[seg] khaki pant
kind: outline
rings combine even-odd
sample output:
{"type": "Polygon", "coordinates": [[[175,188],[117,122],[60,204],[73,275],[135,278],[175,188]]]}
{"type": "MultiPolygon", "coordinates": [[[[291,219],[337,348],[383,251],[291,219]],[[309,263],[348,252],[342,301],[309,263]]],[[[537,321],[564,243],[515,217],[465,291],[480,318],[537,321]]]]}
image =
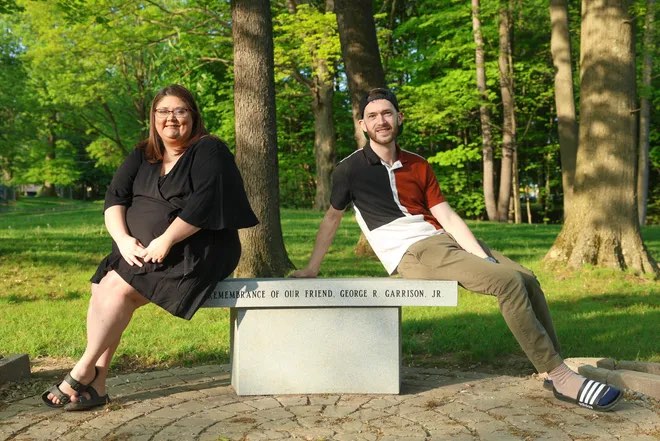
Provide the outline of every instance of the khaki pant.
{"type": "Polygon", "coordinates": [[[545,297],[538,281],[532,272],[498,252],[489,250],[484,244],[480,242],[485,251],[500,262],[496,264],[464,251],[449,234],[440,234],[415,243],[407,250],[397,268],[398,273],[404,278],[434,280],[456,280],[465,289],[479,293],[497,296],[501,312],[509,328],[527,356],[539,372],[548,372],[561,364],[560,348],[545,297]]]}

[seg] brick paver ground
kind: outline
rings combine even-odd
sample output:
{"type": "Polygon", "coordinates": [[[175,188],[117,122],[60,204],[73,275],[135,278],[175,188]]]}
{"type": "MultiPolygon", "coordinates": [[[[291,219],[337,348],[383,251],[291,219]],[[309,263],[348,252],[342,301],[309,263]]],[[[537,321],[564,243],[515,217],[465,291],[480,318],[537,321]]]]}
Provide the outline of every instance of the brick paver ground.
{"type": "Polygon", "coordinates": [[[229,366],[214,365],[118,376],[110,380],[109,389],[113,402],[105,408],[92,412],[64,412],[42,406],[39,395],[12,402],[0,409],[0,440],[139,440],[150,441],[177,440],[271,440],[292,439],[315,440],[378,440],[382,441],[471,440],[549,440],[556,441],[597,440],[660,441],[660,415],[657,401],[638,395],[627,395],[614,412],[598,413],[556,400],[536,376],[517,377],[436,369],[403,369],[403,385],[401,395],[315,395],[238,397],[230,386],[229,366]]]}

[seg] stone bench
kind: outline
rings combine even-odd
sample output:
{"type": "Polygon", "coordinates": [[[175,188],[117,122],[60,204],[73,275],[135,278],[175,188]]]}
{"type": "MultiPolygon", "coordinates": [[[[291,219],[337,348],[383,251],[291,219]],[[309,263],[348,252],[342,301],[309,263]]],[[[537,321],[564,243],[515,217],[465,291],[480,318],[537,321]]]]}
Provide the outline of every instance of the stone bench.
{"type": "Polygon", "coordinates": [[[400,390],[401,342],[401,306],[457,306],[457,283],[453,281],[433,281],[390,278],[304,279],[286,278],[282,279],[226,279],[218,285],[203,307],[229,307],[231,320],[231,381],[237,395],[305,394],[341,393],[398,394],[400,390]]]}

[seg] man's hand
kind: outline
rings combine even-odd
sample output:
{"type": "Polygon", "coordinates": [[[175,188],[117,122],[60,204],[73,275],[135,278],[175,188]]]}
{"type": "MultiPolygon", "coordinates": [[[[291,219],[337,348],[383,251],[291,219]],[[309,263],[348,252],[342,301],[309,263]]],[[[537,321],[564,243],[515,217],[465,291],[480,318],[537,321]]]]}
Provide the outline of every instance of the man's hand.
{"type": "Polygon", "coordinates": [[[145,249],[143,245],[135,238],[131,236],[126,235],[120,240],[116,242],[119,249],[120,253],[127,263],[132,266],[135,265],[142,267],[143,265],[142,261],[139,259],[144,257],[145,253],[145,249]]]}
{"type": "Polygon", "coordinates": [[[304,269],[297,270],[292,273],[291,273],[289,277],[296,278],[316,278],[318,274],[318,270],[315,271],[309,268],[302,268],[304,269]]]}
{"type": "Polygon", "coordinates": [[[326,212],[323,219],[320,224],[313,250],[310,259],[305,268],[292,272],[289,277],[298,278],[313,278],[317,277],[322,261],[330,246],[341,221],[344,211],[338,210],[331,206],[326,212]]]}

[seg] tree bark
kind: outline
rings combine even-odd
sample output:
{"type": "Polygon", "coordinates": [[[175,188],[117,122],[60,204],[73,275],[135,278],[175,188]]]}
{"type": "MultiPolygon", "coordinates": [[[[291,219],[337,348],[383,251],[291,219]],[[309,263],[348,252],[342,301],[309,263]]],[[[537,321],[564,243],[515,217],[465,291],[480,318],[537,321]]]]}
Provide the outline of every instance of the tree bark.
{"type": "MultiPolygon", "coordinates": [[[[368,0],[335,0],[335,12],[337,19],[341,47],[348,80],[351,97],[356,144],[358,148],[364,146],[366,142],[364,134],[358,124],[359,116],[359,102],[363,95],[373,88],[386,86],[384,71],[382,65],[373,15],[372,2],[368,0]]],[[[355,249],[356,256],[375,256],[365,237],[362,233],[355,249]]]]}
{"type": "Polygon", "coordinates": [[[513,217],[514,223],[518,224],[522,223],[522,216],[520,200],[520,187],[518,167],[518,154],[517,150],[518,149],[514,150],[512,171],[512,185],[513,217]]]}
{"type": "Polygon", "coordinates": [[[511,59],[511,12],[508,0],[502,0],[500,4],[499,41],[499,57],[498,61],[503,114],[502,153],[499,192],[497,208],[499,221],[504,222],[508,221],[509,206],[511,198],[514,158],[514,153],[516,148],[515,139],[515,116],[513,86],[513,73],[511,59]]]}
{"type": "Polygon", "coordinates": [[[646,224],[646,218],[649,184],[649,168],[650,132],[650,95],[652,88],[653,48],[655,33],[655,0],[647,0],[647,8],[645,18],[645,25],[643,41],[642,84],[642,91],[640,98],[639,143],[639,155],[637,184],[638,212],[639,223],[641,227],[646,224]]]}
{"type": "Polygon", "coordinates": [[[293,267],[285,250],[280,221],[274,82],[274,67],[271,14],[269,0],[232,0],[232,34],[234,46],[234,91],[236,150],[236,161],[242,173],[246,190],[252,206],[261,223],[257,227],[240,230],[240,237],[243,248],[243,255],[234,275],[241,277],[270,277],[286,275],[293,267]]]}
{"type": "Polygon", "coordinates": [[[372,88],[385,87],[385,76],[380,56],[371,0],[335,0],[335,13],[336,13],[342,53],[347,74],[352,105],[356,144],[359,148],[365,144],[365,136],[358,124],[360,118],[359,111],[359,99],[372,88]]]}
{"type": "Polygon", "coordinates": [[[327,210],[330,204],[331,182],[331,177],[334,167],[336,155],[335,130],[333,119],[333,107],[334,83],[328,69],[326,60],[317,59],[315,68],[316,74],[311,91],[313,95],[312,107],[314,116],[315,134],[314,148],[316,167],[316,191],[314,205],[315,210],[327,210]]]}
{"type": "MultiPolygon", "coordinates": [[[[47,150],[45,154],[45,159],[46,163],[47,163],[56,159],[56,150],[57,136],[55,133],[53,126],[55,126],[57,122],[57,115],[53,113],[51,120],[52,124],[49,128],[47,142],[47,150]]],[[[56,188],[54,184],[46,180],[43,184],[41,189],[39,192],[39,196],[50,197],[56,197],[57,195],[56,188]]]]}
{"type": "Polygon", "coordinates": [[[497,220],[497,204],[495,196],[495,183],[494,168],[493,147],[490,111],[488,105],[488,99],[485,68],[484,46],[480,20],[480,0],[472,0],[472,14],[473,34],[476,47],[475,59],[476,69],[476,78],[477,88],[480,98],[480,117],[482,136],[483,178],[483,188],[485,204],[488,219],[492,221],[497,220]]]}
{"type": "Polygon", "coordinates": [[[563,204],[564,220],[568,217],[572,197],[574,190],[576,159],[578,144],[578,129],[574,96],[569,27],[568,18],[568,8],[566,0],[551,0],[550,5],[551,31],[551,50],[555,73],[554,81],[561,163],[563,195],[563,204]]]}
{"type": "Polygon", "coordinates": [[[637,156],[635,104],[635,63],[632,19],[629,14],[630,3],[625,0],[589,0],[582,3],[579,144],[576,165],[575,187],[570,214],[546,259],[577,267],[587,264],[660,275],[657,264],[648,253],[640,235],[636,197],[636,178],[637,156]]]}
{"type": "MultiPolygon", "coordinates": [[[[312,106],[315,124],[315,138],[314,147],[316,166],[316,190],[314,208],[321,211],[327,210],[330,206],[331,178],[336,158],[336,135],[333,116],[334,84],[334,76],[328,67],[328,60],[317,57],[314,61],[314,76],[312,90],[313,99],[312,106]]],[[[325,11],[332,12],[334,7],[334,0],[326,0],[325,11]]]]}

